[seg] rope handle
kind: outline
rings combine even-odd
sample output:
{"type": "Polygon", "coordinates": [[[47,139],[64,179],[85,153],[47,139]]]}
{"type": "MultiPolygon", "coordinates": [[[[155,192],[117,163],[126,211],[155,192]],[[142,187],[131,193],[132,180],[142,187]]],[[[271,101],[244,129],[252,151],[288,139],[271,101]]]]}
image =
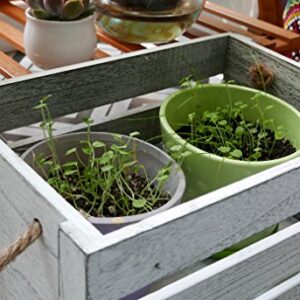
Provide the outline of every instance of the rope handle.
{"type": "Polygon", "coordinates": [[[0,252],[0,272],[9,264],[13,261],[25,250],[33,243],[42,235],[42,226],[40,222],[36,219],[34,219],[33,223],[29,225],[26,231],[12,244],[7,248],[4,251],[0,252]]]}

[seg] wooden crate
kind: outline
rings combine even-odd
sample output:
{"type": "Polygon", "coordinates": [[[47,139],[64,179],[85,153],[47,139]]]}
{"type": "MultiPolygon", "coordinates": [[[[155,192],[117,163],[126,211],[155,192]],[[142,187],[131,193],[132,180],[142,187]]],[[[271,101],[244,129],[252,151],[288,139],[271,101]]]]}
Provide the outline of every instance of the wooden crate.
{"type": "MultiPolygon", "coordinates": [[[[219,251],[269,226],[296,214],[300,209],[299,192],[300,158],[294,160],[263,172],[178,206],[160,214],[106,235],[102,235],[27,165],[4,143],[0,141],[0,248],[10,244],[36,217],[42,223],[44,235],[0,274],[0,298],[7,300],[28,299],[99,300],[118,299],[154,282],[154,289],[164,282],[173,282],[143,298],[148,299],[231,299],[300,299],[300,223],[295,224],[229,257],[197,270],[199,263],[219,251]],[[192,270],[196,272],[179,279],[192,270]]],[[[297,78],[300,72],[297,64],[270,50],[230,35],[222,35],[193,40],[187,43],[170,44],[153,49],[139,51],[114,58],[108,58],[12,79],[0,83],[0,132],[40,121],[40,113],[32,109],[43,96],[51,94],[50,108],[55,117],[141,95],[177,85],[180,79],[189,75],[191,67],[204,78],[219,74],[245,85],[249,83],[248,70],[253,61],[253,57],[271,67],[276,72],[276,81],[270,89],[271,93],[282,98],[299,109],[300,103],[298,96],[300,88],[297,78]]],[[[158,106],[150,108],[140,108],[120,115],[114,119],[107,119],[100,124],[95,124],[93,130],[98,130],[127,133],[137,130],[141,132],[144,139],[159,135],[158,106]]],[[[84,130],[83,125],[76,125],[73,131],[84,130]]],[[[28,145],[15,144],[16,150],[28,145]]],[[[25,141],[29,144],[42,137],[25,141]]]]}

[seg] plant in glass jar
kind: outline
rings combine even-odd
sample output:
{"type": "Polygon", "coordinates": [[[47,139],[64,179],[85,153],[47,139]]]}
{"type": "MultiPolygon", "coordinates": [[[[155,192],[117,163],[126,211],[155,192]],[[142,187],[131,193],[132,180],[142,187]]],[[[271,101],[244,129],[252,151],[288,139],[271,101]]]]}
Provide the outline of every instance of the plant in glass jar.
{"type": "Polygon", "coordinates": [[[99,24],[106,33],[120,40],[133,43],[141,43],[145,42],[158,43],[165,43],[173,40],[189,28],[197,19],[206,0],[119,0],[96,0],[99,24]]]}

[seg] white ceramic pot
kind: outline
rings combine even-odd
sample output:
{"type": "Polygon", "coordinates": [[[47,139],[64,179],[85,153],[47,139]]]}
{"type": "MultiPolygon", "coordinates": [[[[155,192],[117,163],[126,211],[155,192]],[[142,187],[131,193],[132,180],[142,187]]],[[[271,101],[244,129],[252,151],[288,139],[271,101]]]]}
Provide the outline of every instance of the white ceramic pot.
{"type": "Polygon", "coordinates": [[[45,69],[48,69],[83,62],[91,59],[97,46],[97,41],[96,32],[94,24],[94,16],[92,15],[85,18],[73,21],[52,21],[37,19],[30,14],[30,9],[26,9],[26,16],[27,20],[24,33],[24,44],[26,54],[33,63],[45,69]]]}

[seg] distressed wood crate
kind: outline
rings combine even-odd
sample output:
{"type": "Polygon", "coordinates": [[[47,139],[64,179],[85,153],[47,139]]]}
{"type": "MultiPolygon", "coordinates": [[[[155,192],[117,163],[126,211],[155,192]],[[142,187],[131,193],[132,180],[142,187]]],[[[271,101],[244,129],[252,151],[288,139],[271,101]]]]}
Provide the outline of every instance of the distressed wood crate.
{"type": "MultiPolygon", "coordinates": [[[[4,248],[20,234],[34,218],[38,218],[43,225],[43,236],[5,270],[0,273],[0,298],[5,300],[38,299],[54,300],[59,299],[82,300],[119,299],[153,282],[152,293],[143,299],[210,299],[300,299],[300,223],[295,224],[229,257],[196,270],[202,261],[219,251],[269,226],[296,214],[300,209],[299,192],[300,158],[268,170],[183,204],[138,223],[103,236],[14,153],[43,137],[37,137],[8,147],[5,143],[0,141],[0,248],[4,248]],[[167,286],[160,288],[163,282],[169,282],[167,286]],[[188,273],[187,277],[179,278],[188,273]]],[[[32,109],[41,97],[51,94],[50,108],[55,117],[141,95],[177,85],[180,79],[190,74],[190,66],[205,78],[219,74],[248,86],[248,70],[253,61],[253,55],[259,62],[264,62],[276,72],[276,81],[269,91],[300,109],[300,86],[297,80],[300,70],[296,63],[251,42],[246,42],[232,35],[221,35],[194,40],[186,43],[169,44],[155,49],[143,50],[114,58],[108,58],[12,79],[0,83],[0,132],[40,121],[40,113],[32,109]]],[[[145,140],[159,134],[158,106],[137,109],[124,113],[113,119],[108,118],[93,126],[93,130],[128,133],[138,129],[145,140]]],[[[83,125],[75,125],[73,131],[85,130],[83,125]]]]}

